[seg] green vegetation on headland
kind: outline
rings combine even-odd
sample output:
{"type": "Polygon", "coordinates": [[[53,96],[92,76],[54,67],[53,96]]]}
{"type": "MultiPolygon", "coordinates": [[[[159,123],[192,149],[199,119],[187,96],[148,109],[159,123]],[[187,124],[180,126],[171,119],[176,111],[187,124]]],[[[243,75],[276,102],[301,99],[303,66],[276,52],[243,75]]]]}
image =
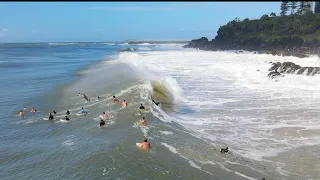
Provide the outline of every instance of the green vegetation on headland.
{"type": "Polygon", "coordinates": [[[250,20],[247,18],[241,21],[237,18],[231,21],[225,25],[220,27],[215,38],[210,41],[205,37],[199,39],[193,40],[187,45],[184,47],[191,48],[196,48],[204,50],[240,50],[257,51],[261,53],[289,55],[304,57],[308,54],[320,54],[320,2],[315,2],[315,10],[313,13],[310,9],[309,3],[303,1],[299,2],[295,1],[283,1],[281,5],[281,15],[277,17],[275,13],[268,15],[263,15],[260,19],[250,20]],[[288,15],[286,15],[288,11],[292,12],[288,15]]]}
{"type": "Polygon", "coordinates": [[[162,41],[158,40],[160,41],[154,40],[141,40],[133,41],[135,40],[126,41],[129,43],[127,44],[141,44],[145,43],[154,44],[164,44],[179,43],[187,43],[190,41],[182,40],[174,40],[162,41]]]}

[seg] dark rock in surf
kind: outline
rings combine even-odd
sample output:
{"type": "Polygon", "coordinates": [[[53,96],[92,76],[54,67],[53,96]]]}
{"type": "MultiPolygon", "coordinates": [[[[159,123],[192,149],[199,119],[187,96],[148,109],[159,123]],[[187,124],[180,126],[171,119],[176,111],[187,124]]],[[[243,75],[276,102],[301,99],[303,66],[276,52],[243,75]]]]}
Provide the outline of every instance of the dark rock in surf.
{"type": "Polygon", "coordinates": [[[125,49],[121,49],[120,52],[126,52],[133,51],[133,49],[129,48],[123,48],[125,49]]]}
{"type": "Polygon", "coordinates": [[[276,72],[270,72],[267,76],[273,79],[274,78],[282,75],[280,74],[282,73],[276,72]]]}
{"type": "Polygon", "coordinates": [[[309,76],[313,76],[316,74],[320,74],[320,67],[301,67],[300,65],[296,65],[295,63],[290,62],[286,62],[282,63],[278,62],[276,63],[272,63],[272,67],[268,70],[271,71],[277,71],[281,73],[290,74],[305,75],[309,76]]]}

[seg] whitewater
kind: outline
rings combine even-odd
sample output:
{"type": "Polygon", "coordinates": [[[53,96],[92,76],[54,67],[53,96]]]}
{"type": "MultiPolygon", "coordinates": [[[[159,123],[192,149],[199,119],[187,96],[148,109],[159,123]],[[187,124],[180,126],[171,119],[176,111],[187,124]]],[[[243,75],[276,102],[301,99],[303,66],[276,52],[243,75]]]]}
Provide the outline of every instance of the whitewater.
{"type": "MultiPolygon", "coordinates": [[[[319,158],[320,130],[319,112],[320,105],[319,101],[320,95],[320,76],[309,77],[300,75],[290,74],[278,80],[272,80],[267,77],[268,70],[271,66],[271,62],[285,62],[289,61],[304,66],[320,66],[319,57],[315,56],[302,59],[294,57],[284,57],[261,54],[255,54],[251,52],[238,53],[234,52],[213,52],[188,49],[183,50],[161,51],[156,51],[145,53],[121,53],[117,62],[127,64],[143,79],[147,80],[162,79],[174,97],[177,105],[180,109],[166,117],[168,121],[173,121],[181,125],[193,135],[212,144],[212,148],[220,148],[229,146],[235,159],[245,158],[257,162],[271,164],[274,169],[269,171],[274,171],[285,177],[308,178],[320,178],[319,170],[320,166],[319,158]],[[192,113],[183,113],[183,108],[191,109],[192,113]],[[296,163],[292,163],[288,156],[294,158],[296,163]],[[304,167],[304,163],[308,163],[308,167],[304,167]]],[[[176,149],[170,150],[176,154],[176,149]]],[[[242,164],[239,159],[237,163],[242,164]]]]}

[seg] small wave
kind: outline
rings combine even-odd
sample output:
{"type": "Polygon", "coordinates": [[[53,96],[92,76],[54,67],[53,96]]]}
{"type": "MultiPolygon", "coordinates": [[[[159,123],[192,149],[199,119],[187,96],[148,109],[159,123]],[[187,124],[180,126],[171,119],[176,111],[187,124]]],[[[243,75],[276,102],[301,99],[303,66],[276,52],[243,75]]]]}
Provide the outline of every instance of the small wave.
{"type": "Polygon", "coordinates": [[[58,45],[63,46],[78,44],[79,43],[48,43],[48,45],[55,46],[60,46],[58,45]]]}
{"type": "Polygon", "coordinates": [[[147,47],[141,47],[137,49],[143,51],[148,51],[153,50],[151,48],[147,47]]]}
{"type": "Polygon", "coordinates": [[[163,135],[173,135],[173,132],[169,131],[161,131],[159,132],[163,135]]]}
{"type": "Polygon", "coordinates": [[[103,44],[111,46],[114,46],[116,44],[114,43],[103,43],[103,44]]]}

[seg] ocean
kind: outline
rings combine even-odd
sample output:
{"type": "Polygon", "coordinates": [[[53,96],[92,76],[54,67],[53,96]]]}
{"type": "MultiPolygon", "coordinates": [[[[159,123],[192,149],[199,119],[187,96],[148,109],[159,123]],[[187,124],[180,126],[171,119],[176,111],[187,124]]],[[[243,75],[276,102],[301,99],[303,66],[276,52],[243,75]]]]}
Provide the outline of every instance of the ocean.
{"type": "Polygon", "coordinates": [[[43,43],[7,44],[0,44],[0,93],[3,98],[0,102],[0,153],[0,179],[9,179],[151,179],[243,180],[282,179],[320,179],[320,119],[320,76],[286,75],[276,80],[267,78],[270,62],[281,62],[290,61],[303,66],[320,66],[320,59],[316,56],[302,59],[294,57],[283,57],[246,52],[222,51],[205,51],[183,48],[183,44],[172,43],[164,44],[90,43],[43,43]],[[136,142],[142,142],[146,137],[152,146],[149,152],[143,151],[136,146],[136,142]],[[99,126],[101,112],[106,112],[110,117],[103,128],[99,126]],[[159,82],[169,92],[155,92],[153,82],[159,82]],[[53,121],[48,121],[48,114],[54,110],[58,113],[53,121]],[[169,97],[170,101],[162,101],[156,97],[157,93],[169,97]],[[18,113],[24,106],[30,109],[21,118],[18,113]],[[63,120],[67,109],[71,112],[69,123],[63,120]],[[148,125],[143,127],[138,123],[142,117],[146,118],[148,125]],[[91,101],[85,102],[77,93],[86,94],[91,101]],[[219,153],[220,148],[229,147],[230,152],[226,154],[219,153]],[[151,99],[154,94],[160,105],[156,106],[151,99]],[[88,111],[88,115],[81,115],[81,106],[88,111]],[[119,52],[124,48],[133,48],[132,52],[119,52]],[[120,103],[113,102],[112,95],[119,97],[120,103]],[[122,108],[121,103],[125,99],[128,103],[128,107],[122,108]],[[147,108],[142,111],[137,109],[141,103],[147,108]],[[34,113],[29,112],[33,106],[40,112],[34,113]]]}

